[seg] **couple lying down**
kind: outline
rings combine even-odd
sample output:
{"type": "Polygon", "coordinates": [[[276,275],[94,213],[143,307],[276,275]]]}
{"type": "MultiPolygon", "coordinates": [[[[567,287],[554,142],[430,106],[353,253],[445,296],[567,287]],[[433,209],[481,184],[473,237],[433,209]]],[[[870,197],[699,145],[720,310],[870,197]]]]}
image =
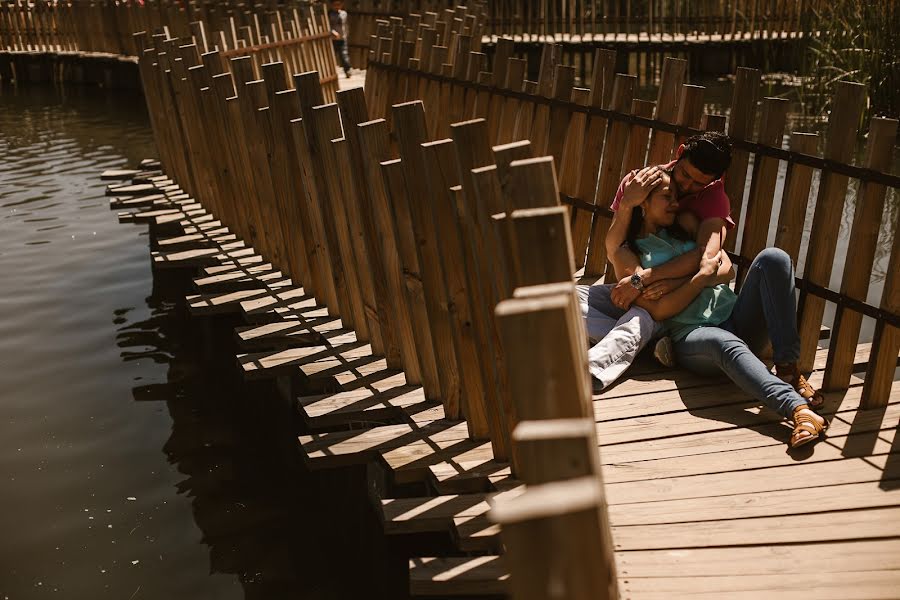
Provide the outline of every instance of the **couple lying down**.
{"type": "Polygon", "coordinates": [[[735,274],[731,261],[721,246],[726,230],[734,226],[729,216],[728,200],[720,177],[730,161],[730,147],[724,135],[707,133],[687,140],[678,150],[674,163],[630,173],[623,181],[612,207],[616,213],[607,238],[608,254],[621,280],[615,284],[577,286],[590,344],[589,365],[596,392],[612,384],[630,366],[638,352],[653,338],[660,338],[655,353],[663,364],[675,364],[700,374],[724,373],[741,389],[795,424],[789,443],[792,449],[818,439],[829,423],[816,413],[825,400],[800,374],[797,365],[800,347],[796,318],[793,265],[788,255],[779,249],[767,248],[754,259],[738,295],[727,285],[735,274]],[[771,342],[776,369],[775,374],[756,356],[771,342]]]}

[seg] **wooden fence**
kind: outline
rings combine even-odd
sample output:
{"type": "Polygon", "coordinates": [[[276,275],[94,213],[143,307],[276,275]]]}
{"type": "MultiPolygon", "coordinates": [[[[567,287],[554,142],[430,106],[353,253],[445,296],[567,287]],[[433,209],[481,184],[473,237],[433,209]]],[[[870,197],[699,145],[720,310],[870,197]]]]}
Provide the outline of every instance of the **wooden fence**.
{"type": "MultiPolygon", "coordinates": [[[[865,303],[887,189],[900,187],[900,177],[888,173],[897,130],[897,120],[878,117],[870,122],[865,166],[851,165],[866,88],[856,83],[839,83],[824,143],[824,156],[817,156],[818,135],[792,131],[787,149],[783,148],[788,101],[780,98],[760,98],[760,71],[742,68],[738,70],[729,118],[703,112],[703,87],[684,84],[685,60],[667,58],[656,103],[634,98],[635,76],[613,73],[614,53],[597,49],[590,89],[573,88],[574,67],[559,65],[559,45],[546,45],[538,82],[525,81],[523,61],[511,57],[512,40],[500,40],[492,72],[486,70],[484,55],[467,49],[471,41],[464,35],[449,40],[425,31],[419,44],[401,42],[398,51],[389,50],[390,36],[378,39],[367,79],[369,105],[374,116],[386,116],[391,105],[419,97],[425,101],[430,134],[438,138],[446,137],[451,123],[472,118],[486,118],[490,144],[508,144],[529,139],[533,153],[557,158],[560,194],[571,209],[575,265],[584,266],[586,275],[603,276],[608,262],[603,241],[610,222],[608,206],[623,175],[636,167],[670,161],[682,137],[707,129],[726,131],[734,142],[734,157],[725,178],[735,220],[743,221],[737,263],[745,266],[765,247],[773,220],[777,220],[775,243],[798,262],[804,225],[810,217],[813,231],[804,265],[798,265],[803,366],[811,368],[826,302],[838,304],[825,384],[830,389],[846,388],[863,315],[877,320],[875,348],[867,382],[866,406],[877,406],[886,401],[897,353],[897,263],[891,263],[880,306],[865,303]],[[838,231],[851,180],[857,192],[857,206],[849,241],[854,256],[846,258],[840,291],[828,289],[838,241],[838,231]],[[772,214],[778,168],[782,161],[788,163],[780,214],[772,214]],[[814,177],[819,181],[814,213],[809,215],[810,195],[814,177]]],[[[729,251],[737,247],[737,233],[726,240],[729,251]]]]}
{"type": "Polygon", "coordinates": [[[165,39],[190,39],[200,52],[219,51],[223,57],[247,56],[254,75],[259,76],[261,64],[280,60],[291,73],[314,71],[319,73],[326,98],[333,99],[338,87],[335,59],[325,5],[303,6],[261,14],[235,10],[226,16],[222,5],[216,17],[216,8],[206,4],[189,12],[174,4],[148,4],[64,3],[53,4],[45,2],[28,7],[17,4],[0,5],[0,46],[15,52],[100,52],[115,55],[137,55],[140,50],[133,35],[135,31],[158,32],[165,39]],[[192,16],[206,15],[210,20],[192,20],[192,16]]]}

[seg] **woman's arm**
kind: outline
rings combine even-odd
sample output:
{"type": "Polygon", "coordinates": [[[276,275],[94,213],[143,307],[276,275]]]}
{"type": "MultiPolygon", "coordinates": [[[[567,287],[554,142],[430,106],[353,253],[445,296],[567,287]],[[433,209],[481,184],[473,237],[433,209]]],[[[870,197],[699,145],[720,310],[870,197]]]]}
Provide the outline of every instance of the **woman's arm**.
{"type": "Polygon", "coordinates": [[[719,260],[721,252],[712,257],[702,257],[699,271],[685,284],[655,300],[648,299],[642,296],[636,300],[635,304],[648,311],[655,321],[661,321],[675,316],[683,310],[714,280],[719,277],[718,273],[720,268],[719,260]]]}

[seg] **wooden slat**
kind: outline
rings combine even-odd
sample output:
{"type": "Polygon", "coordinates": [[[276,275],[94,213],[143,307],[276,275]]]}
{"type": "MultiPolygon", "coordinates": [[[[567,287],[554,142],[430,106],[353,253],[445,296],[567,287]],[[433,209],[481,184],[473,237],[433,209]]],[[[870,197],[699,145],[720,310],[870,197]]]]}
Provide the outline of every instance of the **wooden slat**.
{"type": "MultiPolygon", "coordinates": [[[[860,186],[854,218],[848,242],[848,254],[841,281],[841,294],[865,302],[876,252],[882,214],[887,190],[884,186],[863,181],[860,186]]],[[[853,368],[853,351],[858,341],[862,318],[862,314],[839,307],[835,319],[824,383],[825,389],[842,389],[848,385],[853,368]]],[[[896,119],[874,118],[871,124],[867,151],[866,166],[873,169],[883,171],[889,170],[893,147],[896,139],[898,123],[896,119]]]]}
{"type": "MultiPolygon", "coordinates": [[[[849,181],[848,177],[823,170],[818,194],[803,278],[823,287],[829,286],[837,243],[838,233],[849,181]]],[[[865,86],[840,81],[836,86],[832,114],[836,117],[830,120],[826,141],[825,158],[845,163],[851,157],[865,94],[865,86]]],[[[825,299],[806,294],[802,306],[799,330],[801,341],[800,370],[809,370],[815,351],[815,343],[810,338],[822,323],[825,306],[825,299]]]]}

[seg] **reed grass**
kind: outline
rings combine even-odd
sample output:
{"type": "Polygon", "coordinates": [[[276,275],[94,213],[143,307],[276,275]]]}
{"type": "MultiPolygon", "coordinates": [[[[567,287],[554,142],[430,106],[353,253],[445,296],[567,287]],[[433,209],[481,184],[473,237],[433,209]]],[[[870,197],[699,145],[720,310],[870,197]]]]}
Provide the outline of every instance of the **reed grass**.
{"type": "Polygon", "coordinates": [[[839,81],[850,81],[866,85],[868,89],[868,101],[863,117],[865,125],[874,116],[897,117],[900,113],[900,9],[896,0],[829,0],[815,3],[809,14],[809,31],[813,32],[806,50],[803,84],[798,88],[800,101],[806,115],[823,116],[829,112],[834,84],[839,81]]]}

